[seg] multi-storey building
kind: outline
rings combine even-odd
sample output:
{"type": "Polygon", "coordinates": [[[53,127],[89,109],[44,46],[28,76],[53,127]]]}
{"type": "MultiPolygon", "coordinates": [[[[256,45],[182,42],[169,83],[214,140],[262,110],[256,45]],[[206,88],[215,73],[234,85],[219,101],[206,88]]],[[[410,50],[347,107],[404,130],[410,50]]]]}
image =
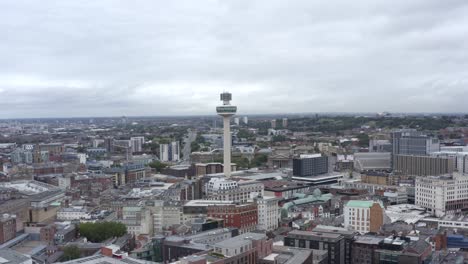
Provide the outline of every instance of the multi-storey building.
{"type": "Polygon", "coordinates": [[[455,167],[453,158],[445,157],[422,156],[404,155],[395,155],[394,158],[394,172],[400,174],[410,176],[429,176],[427,175],[436,176],[441,175],[448,174],[453,172],[455,167]]]}
{"type": "Polygon", "coordinates": [[[310,176],[314,176],[322,174],[328,173],[328,157],[320,154],[314,154],[310,155],[302,155],[298,158],[293,159],[293,175],[303,177],[310,176]]]}
{"type": "Polygon", "coordinates": [[[384,237],[370,236],[357,236],[353,242],[352,251],[352,263],[359,264],[365,264],[378,263],[374,262],[375,256],[375,252],[379,247],[380,243],[383,241],[384,237]]]}
{"type": "Polygon", "coordinates": [[[370,232],[378,232],[383,224],[384,220],[385,210],[381,201],[366,201],[350,200],[344,207],[344,222],[345,228],[352,229],[362,234],[370,232]]]}
{"type": "Polygon", "coordinates": [[[440,150],[440,143],[438,139],[427,135],[421,132],[414,129],[404,129],[402,130],[398,130],[391,133],[392,153],[392,164],[394,164],[393,160],[396,155],[429,155],[433,152],[436,152],[440,150]]]}
{"type": "Polygon", "coordinates": [[[436,157],[441,157],[452,158],[454,162],[454,170],[459,172],[462,173],[468,173],[468,152],[467,152],[443,150],[442,151],[431,153],[431,156],[436,157]]]}
{"type": "Polygon", "coordinates": [[[325,233],[338,234],[343,235],[344,239],[344,243],[345,249],[344,247],[345,255],[345,260],[344,264],[352,264],[357,263],[352,260],[352,249],[357,233],[357,232],[344,228],[336,227],[332,226],[318,225],[312,231],[321,233],[325,233]]]}
{"type": "Polygon", "coordinates": [[[44,143],[36,146],[39,152],[46,151],[52,156],[60,156],[64,151],[64,144],[62,143],[44,143]]]}
{"type": "Polygon", "coordinates": [[[392,236],[382,240],[379,244],[379,248],[375,250],[373,256],[374,258],[372,263],[397,263],[414,264],[427,263],[431,262],[432,250],[431,244],[422,239],[415,241],[411,241],[411,239],[407,237],[396,237],[392,236]]]}
{"type": "Polygon", "coordinates": [[[248,180],[244,181],[227,180],[223,178],[213,178],[208,182],[206,191],[207,195],[210,199],[232,201],[239,203],[245,203],[251,200],[255,197],[262,196],[264,195],[264,186],[261,182],[248,180]]]}
{"type": "Polygon", "coordinates": [[[256,203],[250,203],[246,204],[237,205],[237,204],[221,206],[209,206],[207,209],[207,216],[209,217],[223,219],[226,227],[231,227],[239,229],[240,233],[243,233],[255,230],[257,228],[258,220],[258,209],[256,203]]]}
{"type": "Polygon", "coordinates": [[[91,219],[91,215],[89,214],[85,208],[79,208],[71,207],[69,208],[61,208],[57,213],[57,220],[66,221],[78,220],[91,219]]]}
{"type": "Polygon", "coordinates": [[[233,263],[243,264],[258,263],[260,259],[262,259],[271,254],[273,249],[273,241],[264,234],[254,233],[245,233],[245,234],[224,240],[224,241],[214,244],[214,251],[218,259],[215,260],[214,263],[224,264],[233,263]]]}
{"type": "Polygon", "coordinates": [[[2,244],[16,237],[16,218],[12,217],[9,215],[4,215],[0,217],[0,244],[2,244]]]}
{"type": "Polygon", "coordinates": [[[181,203],[176,201],[167,201],[158,200],[154,201],[148,201],[146,204],[147,207],[151,212],[153,219],[153,229],[155,233],[161,233],[174,225],[179,225],[183,223],[183,212],[181,203]]]}
{"type": "Polygon", "coordinates": [[[141,152],[142,152],[144,142],[144,137],[131,137],[130,140],[132,153],[141,152]]]}
{"type": "Polygon", "coordinates": [[[55,224],[50,224],[40,228],[40,241],[44,242],[48,245],[50,246],[54,245],[55,241],[55,234],[57,230],[57,228],[55,224]]]}
{"type": "Polygon", "coordinates": [[[324,250],[328,252],[328,264],[340,264],[345,263],[345,240],[343,235],[334,233],[325,233],[310,231],[305,231],[295,230],[288,233],[288,234],[284,239],[284,246],[295,247],[312,249],[319,250],[324,250]]]}
{"type": "Polygon", "coordinates": [[[438,217],[442,216],[450,212],[455,212],[468,209],[468,175],[456,173],[452,175],[436,176],[420,177],[416,178],[415,185],[415,204],[425,208],[434,215],[438,217]]]}
{"type": "Polygon", "coordinates": [[[149,209],[143,206],[133,205],[135,206],[124,206],[122,209],[122,218],[120,222],[126,225],[128,233],[136,236],[143,235],[153,235],[153,220],[149,209]]]}
{"type": "Polygon", "coordinates": [[[33,162],[33,152],[29,150],[21,149],[23,148],[19,148],[15,150],[10,154],[10,155],[12,163],[17,164],[25,163],[26,164],[32,164],[33,162]]]}
{"type": "Polygon", "coordinates": [[[181,160],[180,159],[180,149],[179,142],[175,141],[168,144],[160,144],[160,155],[159,157],[162,162],[177,161],[181,160]]]}
{"type": "Polygon", "coordinates": [[[260,230],[271,231],[277,229],[280,216],[278,203],[279,199],[275,197],[259,197],[255,198],[258,208],[258,224],[257,228],[260,230]]]}

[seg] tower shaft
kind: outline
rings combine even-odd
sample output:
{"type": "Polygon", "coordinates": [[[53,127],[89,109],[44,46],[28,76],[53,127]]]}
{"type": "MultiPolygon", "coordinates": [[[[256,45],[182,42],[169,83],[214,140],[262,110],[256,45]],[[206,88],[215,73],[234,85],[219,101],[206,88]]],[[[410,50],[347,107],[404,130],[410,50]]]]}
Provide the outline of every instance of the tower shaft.
{"type": "Polygon", "coordinates": [[[230,117],[228,116],[224,116],[223,119],[223,124],[224,128],[223,130],[224,134],[223,139],[224,139],[223,150],[224,154],[223,156],[224,164],[223,169],[225,177],[227,178],[231,177],[231,143],[230,122],[230,117]]]}

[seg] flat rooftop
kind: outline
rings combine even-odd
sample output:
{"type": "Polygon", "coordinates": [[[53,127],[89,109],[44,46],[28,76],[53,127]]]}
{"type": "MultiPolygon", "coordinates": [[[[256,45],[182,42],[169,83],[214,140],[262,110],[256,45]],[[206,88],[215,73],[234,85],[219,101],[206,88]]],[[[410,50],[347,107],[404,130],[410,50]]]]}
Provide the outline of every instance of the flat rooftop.
{"type": "Polygon", "coordinates": [[[93,256],[82,258],[77,259],[66,262],[62,262],[62,263],[73,264],[144,264],[149,262],[141,260],[125,257],[122,259],[113,258],[101,255],[96,255],[94,256],[93,256]]]}
{"type": "Polygon", "coordinates": [[[183,205],[185,206],[183,207],[197,207],[202,206],[219,205],[230,205],[235,203],[232,201],[213,200],[192,200],[183,205]]]}
{"type": "Polygon", "coordinates": [[[225,240],[217,243],[216,242],[215,247],[226,248],[239,247],[246,244],[250,244],[252,240],[259,240],[267,238],[265,234],[257,233],[244,233],[244,234],[231,238],[225,240]]]}
{"type": "Polygon", "coordinates": [[[16,190],[22,194],[30,196],[31,195],[36,195],[45,192],[55,190],[60,190],[58,187],[48,184],[32,180],[18,180],[20,181],[4,182],[0,183],[0,187],[7,188],[15,189],[16,190]]]}
{"type": "Polygon", "coordinates": [[[357,236],[355,237],[355,241],[354,243],[364,244],[371,245],[377,245],[386,237],[368,236],[357,236]]]}
{"type": "Polygon", "coordinates": [[[343,237],[341,234],[332,233],[326,232],[304,231],[298,230],[294,230],[290,232],[289,233],[287,236],[298,237],[313,237],[331,239],[339,239],[343,237]]]}

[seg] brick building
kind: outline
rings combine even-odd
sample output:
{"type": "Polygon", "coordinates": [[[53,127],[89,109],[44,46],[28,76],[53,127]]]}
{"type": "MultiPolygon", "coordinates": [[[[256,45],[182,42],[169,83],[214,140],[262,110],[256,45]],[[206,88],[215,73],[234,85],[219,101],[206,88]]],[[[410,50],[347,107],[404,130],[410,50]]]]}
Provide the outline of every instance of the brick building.
{"type": "Polygon", "coordinates": [[[252,231],[256,229],[258,222],[258,209],[256,203],[250,203],[246,204],[239,205],[231,204],[233,205],[215,206],[209,206],[207,209],[207,216],[212,218],[216,218],[223,219],[226,227],[231,227],[238,228],[241,233],[252,231]]]}
{"type": "Polygon", "coordinates": [[[0,217],[0,244],[2,244],[16,237],[16,219],[8,215],[7,215],[0,217]]]}

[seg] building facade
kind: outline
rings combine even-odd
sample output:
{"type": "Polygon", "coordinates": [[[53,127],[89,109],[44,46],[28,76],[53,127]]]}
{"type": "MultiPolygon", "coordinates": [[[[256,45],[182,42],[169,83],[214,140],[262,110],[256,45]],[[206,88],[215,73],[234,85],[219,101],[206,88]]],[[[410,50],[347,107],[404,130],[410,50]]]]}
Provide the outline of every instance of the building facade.
{"type": "Polygon", "coordinates": [[[394,172],[402,175],[413,176],[437,176],[452,173],[455,168],[454,159],[447,157],[420,156],[406,155],[396,155],[394,158],[394,172]]]}
{"type": "Polygon", "coordinates": [[[2,244],[16,237],[16,218],[12,217],[8,215],[5,215],[0,217],[0,244],[2,244]]]}
{"type": "Polygon", "coordinates": [[[373,232],[378,232],[383,224],[384,220],[385,210],[381,201],[366,201],[350,200],[344,207],[344,222],[345,228],[352,229],[362,234],[373,232]]]}
{"type": "Polygon", "coordinates": [[[278,203],[279,199],[275,197],[260,197],[255,199],[258,207],[258,225],[257,227],[259,230],[272,231],[277,229],[280,216],[278,203]]]}
{"type": "Polygon", "coordinates": [[[317,154],[313,155],[301,155],[301,157],[293,159],[293,175],[302,177],[313,176],[328,173],[328,157],[324,156],[321,156],[321,154],[317,154]]]}
{"type": "Polygon", "coordinates": [[[258,222],[258,211],[257,204],[253,203],[246,204],[238,205],[212,206],[207,207],[207,216],[212,218],[216,218],[223,219],[226,227],[231,227],[239,229],[239,232],[242,233],[253,231],[257,228],[258,222]]]}
{"type": "Polygon", "coordinates": [[[160,155],[159,157],[162,162],[171,162],[171,161],[175,162],[180,160],[180,146],[178,141],[174,141],[168,144],[161,144],[160,147],[160,155]]]}
{"type": "Polygon", "coordinates": [[[344,236],[339,234],[328,233],[324,233],[311,231],[305,231],[295,230],[288,233],[288,235],[284,237],[284,245],[291,247],[305,248],[319,250],[324,250],[328,252],[328,264],[340,264],[345,263],[345,243],[344,236]]]}
{"type": "Polygon", "coordinates": [[[447,213],[453,213],[468,209],[468,175],[458,174],[452,174],[454,175],[419,177],[415,179],[415,204],[425,208],[434,215],[438,217],[445,215],[447,213]]]}

